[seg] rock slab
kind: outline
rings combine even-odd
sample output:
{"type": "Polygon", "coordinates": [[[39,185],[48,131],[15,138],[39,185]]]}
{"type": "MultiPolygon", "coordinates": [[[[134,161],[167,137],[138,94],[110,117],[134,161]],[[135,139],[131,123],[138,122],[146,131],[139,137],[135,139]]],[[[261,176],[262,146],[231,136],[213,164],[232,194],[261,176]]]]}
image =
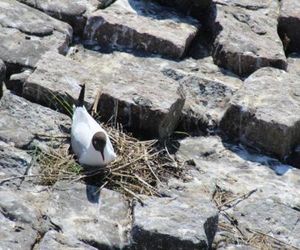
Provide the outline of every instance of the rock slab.
{"type": "Polygon", "coordinates": [[[244,81],[244,87],[239,90],[231,101],[231,105],[222,120],[221,124],[221,128],[231,136],[239,139],[244,143],[251,145],[265,151],[273,154],[282,159],[290,153],[300,142],[300,97],[300,90],[298,82],[298,76],[284,71],[272,68],[264,68],[257,71],[244,81]]]}
{"type": "Polygon", "coordinates": [[[215,38],[212,54],[216,64],[228,69],[241,76],[246,76],[252,73],[259,68],[269,66],[281,69],[286,69],[287,65],[282,43],[277,32],[277,20],[279,16],[279,3],[276,1],[231,1],[219,0],[215,2],[215,6],[211,16],[211,28],[215,38]]]}
{"type": "Polygon", "coordinates": [[[202,199],[166,198],[147,198],[144,205],[137,204],[134,208],[133,215],[133,223],[132,236],[137,249],[206,249],[210,248],[212,242],[217,229],[218,217],[218,212],[213,203],[209,200],[202,199]]]}
{"type": "Polygon", "coordinates": [[[88,16],[87,24],[85,28],[84,36],[87,43],[98,44],[103,47],[107,47],[119,49],[131,49],[150,53],[159,54],[169,57],[176,58],[182,57],[195,36],[197,32],[199,24],[197,20],[181,16],[177,14],[171,9],[166,8],[149,1],[140,1],[119,0],[114,3],[105,9],[97,11],[88,16]]]}

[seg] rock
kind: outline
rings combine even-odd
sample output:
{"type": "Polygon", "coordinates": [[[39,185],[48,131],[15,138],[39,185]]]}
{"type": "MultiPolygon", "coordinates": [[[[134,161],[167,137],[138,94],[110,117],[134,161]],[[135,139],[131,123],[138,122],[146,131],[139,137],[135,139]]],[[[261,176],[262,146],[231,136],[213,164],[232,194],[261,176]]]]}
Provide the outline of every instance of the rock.
{"type": "Polygon", "coordinates": [[[137,249],[206,249],[210,248],[212,242],[217,229],[218,217],[218,212],[213,203],[209,200],[198,197],[198,199],[151,198],[147,198],[144,205],[138,204],[134,207],[133,216],[133,222],[132,237],[137,249]]]}
{"type": "Polygon", "coordinates": [[[123,199],[122,195],[113,191],[102,189],[100,195],[98,191],[99,188],[94,186],[88,186],[78,183],[69,186],[61,185],[61,191],[58,185],[58,190],[53,192],[44,207],[45,213],[51,220],[54,224],[61,228],[64,237],[75,238],[84,243],[99,249],[121,249],[128,244],[127,232],[130,227],[129,211],[127,202],[123,199]]]}
{"type": "MultiPolygon", "coordinates": [[[[233,145],[223,141],[218,136],[211,136],[207,137],[195,137],[182,140],[178,151],[175,157],[189,162],[193,161],[194,165],[188,172],[191,180],[188,182],[184,182],[177,180],[170,181],[168,185],[169,189],[167,194],[173,198],[182,196],[209,198],[213,200],[223,212],[220,213],[220,222],[214,244],[220,248],[227,249],[226,245],[235,244],[238,237],[242,237],[234,226],[235,224],[243,232],[246,239],[250,239],[253,235],[249,230],[259,231],[274,237],[280,240],[285,244],[293,244],[296,248],[300,246],[298,234],[299,234],[297,216],[299,220],[300,195],[299,185],[300,170],[283,164],[277,160],[263,155],[251,153],[247,151],[241,146],[233,145]],[[232,217],[233,224],[227,219],[232,217]],[[226,213],[230,215],[225,217],[226,213]]],[[[249,244],[256,249],[255,241],[250,241],[249,244]]],[[[267,236],[266,240],[271,240],[267,236]]],[[[278,247],[282,249],[284,245],[278,247]]]]}
{"type": "Polygon", "coordinates": [[[96,0],[65,0],[66,1],[53,0],[49,2],[48,0],[18,0],[18,1],[28,5],[41,11],[55,18],[65,22],[71,25],[76,35],[82,35],[83,30],[86,23],[86,14],[94,11],[97,9],[98,1],[96,0]]]}
{"type": "Polygon", "coordinates": [[[159,54],[173,58],[181,58],[185,53],[196,34],[200,25],[197,20],[190,18],[181,16],[170,9],[158,5],[149,1],[145,2],[136,0],[132,1],[124,0],[118,0],[104,10],[99,10],[88,16],[87,24],[85,28],[84,36],[87,43],[97,44],[103,47],[107,47],[119,49],[131,49],[150,53],[159,54]]]}
{"type": "Polygon", "coordinates": [[[48,145],[56,146],[61,144],[62,139],[59,140],[54,137],[66,136],[70,125],[70,119],[66,116],[52,110],[30,102],[7,91],[2,98],[0,102],[0,140],[12,146],[23,149],[27,149],[37,145],[37,146],[48,145]]]}
{"type": "Polygon", "coordinates": [[[264,68],[257,71],[245,80],[244,87],[239,90],[231,101],[230,108],[228,109],[221,122],[221,128],[231,137],[237,138],[244,143],[258,148],[269,153],[273,154],[282,159],[290,153],[300,142],[299,126],[300,118],[299,114],[300,108],[300,98],[299,100],[300,91],[298,81],[298,76],[294,74],[290,74],[284,71],[272,68],[264,68]]]}
{"type": "Polygon", "coordinates": [[[5,80],[6,76],[6,67],[3,61],[0,59],[0,83],[1,83],[5,80]]]}
{"type": "Polygon", "coordinates": [[[294,53],[290,55],[288,59],[288,66],[287,70],[289,73],[296,74],[299,76],[300,76],[300,54],[298,54],[294,53]]]}
{"type": "Polygon", "coordinates": [[[212,3],[212,0],[174,0],[156,0],[161,4],[169,6],[174,7],[180,11],[183,12],[188,15],[191,15],[197,18],[202,17],[205,12],[208,11],[212,3]]]}
{"type": "Polygon", "coordinates": [[[13,176],[20,175],[25,175],[31,164],[32,158],[27,152],[23,151],[1,141],[0,142],[0,185],[17,186],[19,186],[21,179],[11,180],[8,182],[4,182],[2,181],[13,176]]]}
{"type": "Polygon", "coordinates": [[[215,63],[220,66],[228,69],[241,76],[246,76],[252,73],[256,70],[263,67],[269,66],[281,69],[286,69],[287,65],[282,43],[277,33],[277,20],[279,16],[279,5],[277,1],[250,1],[246,0],[241,2],[239,1],[233,1],[217,0],[211,16],[210,26],[215,37],[212,55],[215,63]]]}
{"type": "Polygon", "coordinates": [[[22,94],[23,86],[25,82],[30,75],[33,71],[30,69],[28,69],[24,71],[23,72],[11,75],[8,81],[6,81],[6,87],[10,90],[19,95],[21,95],[22,94]]]}
{"type": "Polygon", "coordinates": [[[52,52],[49,52],[44,55],[36,66],[36,70],[29,77],[24,84],[23,95],[26,99],[36,102],[48,107],[61,110],[70,115],[72,114],[72,106],[74,102],[78,98],[80,90],[79,84],[86,84],[86,91],[85,100],[88,107],[91,107],[97,94],[97,90],[100,90],[104,84],[98,70],[92,70],[82,64],[60,55],[52,52]],[[72,100],[69,100],[71,96],[72,100]]]}
{"type": "Polygon", "coordinates": [[[163,75],[152,63],[157,63],[156,58],[145,60],[126,53],[116,52],[112,54],[101,54],[84,50],[79,50],[78,52],[70,56],[75,60],[80,62],[93,71],[95,70],[101,77],[100,83],[106,83],[101,90],[98,106],[98,110],[102,121],[108,121],[117,114],[117,121],[123,124],[124,128],[134,132],[142,137],[151,138],[155,137],[162,138],[169,136],[176,127],[180,118],[185,99],[180,87],[175,81],[163,75]],[[102,65],[100,69],[98,65],[102,65]]]}
{"type": "Polygon", "coordinates": [[[4,214],[0,213],[0,221],[1,225],[0,230],[1,241],[0,242],[0,248],[3,249],[29,250],[31,250],[33,245],[34,245],[37,235],[36,231],[33,230],[30,226],[17,223],[4,215],[4,214]]]}
{"type": "Polygon", "coordinates": [[[284,0],[282,1],[281,2],[281,8],[279,20],[279,24],[278,28],[280,36],[283,42],[283,44],[285,48],[288,52],[293,52],[297,51],[300,52],[300,4],[298,1],[288,0],[284,0]]]}
{"type": "Polygon", "coordinates": [[[75,250],[73,249],[80,250],[94,250],[98,249],[88,245],[83,243],[77,239],[75,238],[69,238],[62,234],[55,231],[48,231],[44,236],[41,241],[39,245],[39,250],[54,250],[52,249],[61,250],[75,250]]]}
{"type": "Polygon", "coordinates": [[[161,71],[167,76],[177,81],[180,85],[184,87],[186,94],[186,101],[182,112],[182,116],[179,128],[194,135],[198,135],[202,133],[212,132],[213,129],[217,128],[222,117],[228,106],[231,97],[242,85],[242,81],[229,72],[214,65],[212,59],[210,57],[199,60],[187,59],[178,63],[175,63],[167,65],[165,63],[161,71]]]}
{"type": "Polygon", "coordinates": [[[114,2],[116,1],[114,0],[98,0],[98,7],[101,9],[103,9],[107,7],[114,2]]]}
{"type": "Polygon", "coordinates": [[[72,28],[67,24],[59,21],[39,11],[13,0],[3,0],[0,4],[0,11],[2,14],[0,18],[0,58],[6,63],[8,75],[19,72],[22,67],[28,67],[33,68],[42,54],[49,50],[57,51],[60,53],[65,53],[69,43],[72,38],[72,28]]]}

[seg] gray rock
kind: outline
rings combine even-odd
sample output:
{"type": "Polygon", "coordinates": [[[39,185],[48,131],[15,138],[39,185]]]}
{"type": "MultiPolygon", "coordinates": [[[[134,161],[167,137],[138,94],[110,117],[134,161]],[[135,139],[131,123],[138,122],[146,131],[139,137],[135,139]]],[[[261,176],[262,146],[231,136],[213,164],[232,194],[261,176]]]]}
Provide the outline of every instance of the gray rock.
{"type": "Polygon", "coordinates": [[[3,182],[3,180],[17,175],[24,175],[29,168],[31,163],[32,158],[27,152],[23,151],[1,141],[0,142],[0,181],[1,185],[8,185],[10,186],[14,185],[18,186],[20,184],[21,180],[21,179],[12,180],[8,182],[3,182]]]}
{"type": "Polygon", "coordinates": [[[0,102],[0,140],[18,148],[28,148],[35,145],[42,146],[42,144],[55,146],[61,144],[62,139],[54,138],[57,137],[66,136],[70,125],[70,118],[52,110],[30,102],[7,91],[2,98],[0,102]]]}
{"type": "Polygon", "coordinates": [[[23,86],[25,82],[30,75],[33,71],[30,69],[28,69],[20,73],[14,74],[10,76],[9,80],[6,81],[6,85],[7,89],[8,89],[19,95],[21,95],[23,90],[23,86]]]}
{"type": "Polygon", "coordinates": [[[2,81],[4,81],[6,77],[6,67],[3,61],[0,59],[0,83],[1,85],[2,81]]]}
{"type": "MultiPolygon", "coordinates": [[[[101,78],[100,82],[105,84],[101,90],[98,108],[99,113],[103,121],[111,120],[112,117],[117,118],[118,122],[122,123],[124,127],[142,136],[150,138],[157,137],[162,138],[170,135],[177,126],[185,99],[178,84],[174,80],[167,77],[157,70],[157,68],[151,64],[155,59],[147,61],[126,53],[116,52],[112,54],[101,54],[93,52],[83,51],[79,51],[71,56],[73,59],[82,63],[87,68],[98,73],[101,78]]],[[[165,63],[162,59],[161,63],[165,63]]]]}
{"type": "Polygon", "coordinates": [[[199,60],[187,59],[178,63],[160,63],[164,66],[161,70],[163,74],[177,81],[180,85],[184,87],[186,94],[186,101],[183,110],[179,128],[193,134],[198,134],[205,133],[209,130],[216,128],[228,106],[231,97],[242,85],[242,81],[229,72],[214,65],[211,57],[199,60]]]}
{"type": "Polygon", "coordinates": [[[282,70],[271,68],[264,68],[257,71],[245,80],[244,87],[239,90],[231,101],[230,107],[224,116],[221,123],[221,127],[227,134],[240,140],[244,143],[251,145],[265,151],[273,154],[282,159],[290,153],[300,142],[300,104],[300,90],[298,82],[298,76],[294,74],[290,74],[282,70]]]}
{"type": "Polygon", "coordinates": [[[67,24],[57,20],[39,11],[13,0],[3,0],[0,4],[0,11],[2,14],[0,18],[0,36],[1,40],[0,45],[0,57],[7,65],[9,75],[12,73],[19,72],[21,67],[34,67],[42,54],[49,50],[54,50],[60,53],[66,53],[66,49],[72,37],[72,28],[67,24]]]}
{"type": "Polygon", "coordinates": [[[288,52],[293,52],[297,51],[300,52],[300,4],[298,1],[288,0],[282,0],[281,3],[281,9],[280,13],[278,30],[282,40],[285,48],[288,52]]]}
{"type": "Polygon", "coordinates": [[[61,250],[95,250],[98,248],[95,248],[89,245],[82,243],[82,242],[75,238],[68,237],[61,233],[52,230],[47,232],[42,239],[38,247],[39,250],[54,250],[52,249],[61,250]]]}
{"type": "MultiPolygon", "coordinates": [[[[191,166],[188,174],[190,177],[190,182],[184,182],[177,180],[171,180],[168,185],[169,189],[167,195],[174,197],[183,196],[209,198],[213,200],[219,205],[219,209],[224,210],[236,219],[236,224],[250,240],[252,235],[246,228],[259,231],[263,233],[268,234],[283,241],[283,243],[292,244],[299,248],[299,239],[298,235],[299,217],[300,197],[299,183],[300,170],[283,164],[275,159],[260,155],[247,152],[243,147],[229,144],[221,140],[221,138],[215,136],[213,137],[198,137],[188,138],[180,141],[180,146],[176,156],[182,160],[193,162],[193,167],[191,166]],[[280,231],[280,235],[276,235],[276,230],[280,231]]],[[[241,237],[236,228],[231,231],[232,225],[221,211],[219,228],[214,244],[223,243],[219,245],[225,247],[237,241],[237,237],[241,237]],[[229,228],[224,227],[224,222],[229,228]]],[[[250,245],[256,249],[258,246],[250,245]]]]}
{"type": "Polygon", "coordinates": [[[0,245],[0,249],[6,249],[27,250],[31,250],[34,244],[37,237],[37,232],[30,227],[31,226],[21,224],[17,222],[13,221],[8,218],[1,212],[0,215],[0,224],[1,222],[0,233],[1,238],[0,245]]]}
{"type": "Polygon", "coordinates": [[[218,65],[231,70],[242,77],[250,74],[262,67],[270,66],[282,69],[286,69],[287,65],[282,43],[277,33],[277,20],[279,16],[279,5],[277,1],[251,1],[247,0],[243,1],[230,1],[220,0],[215,3],[215,8],[211,16],[211,28],[216,38],[213,47],[213,54],[214,62],[218,65]]]}
{"type": "Polygon", "coordinates": [[[86,14],[96,10],[97,9],[98,1],[96,0],[68,0],[62,1],[56,0],[52,1],[44,0],[18,0],[18,1],[37,9],[55,18],[63,21],[69,24],[73,27],[74,33],[77,35],[81,35],[83,31],[84,27],[86,23],[86,14]]]}
{"type": "Polygon", "coordinates": [[[97,94],[97,90],[100,90],[104,84],[102,80],[101,75],[97,70],[93,70],[80,63],[74,61],[61,55],[51,52],[49,52],[44,55],[36,66],[36,69],[25,82],[23,90],[23,96],[27,99],[55,109],[59,109],[69,114],[72,114],[72,106],[74,102],[78,98],[80,90],[79,84],[86,84],[86,91],[85,100],[89,108],[94,101],[97,94]],[[69,100],[71,96],[72,100],[69,100]]]}
{"type": "Polygon", "coordinates": [[[199,197],[195,199],[193,198],[185,198],[182,197],[178,198],[145,198],[144,205],[138,204],[134,207],[133,216],[133,223],[132,236],[136,249],[207,249],[210,247],[217,229],[218,217],[218,212],[213,203],[209,200],[203,199],[199,197]]]}
{"type": "Polygon", "coordinates": [[[45,211],[44,212],[51,220],[55,224],[60,227],[65,237],[71,238],[75,238],[98,249],[121,249],[128,244],[127,232],[130,228],[130,223],[128,205],[121,194],[109,190],[103,189],[99,196],[98,188],[93,186],[86,186],[78,183],[67,187],[63,185],[53,192],[44,207],[45,211]]]}
{"type": "Polygon", "coordinates": [[[288,59],[288,66],[287,70],[289,73],[296,74],[299,76],[300,76],[300,54],[298,54],[294,53],[290,55],[288,59]]]}
{"type": "Polygon", "coordinates": [[[149,1],[146,3],[142,1],[138,1],[118,0],[104,10],[95,11],[92,15],[89,15],[85,29],[84,35],[86,43],[99,44],[100,46],[121,49],[132,49],[166,56],[174,58],[179,58],[183,56],[197,32],[199,24],[195,19],[180,16],[170,9],[160,6],[149,1]]]}

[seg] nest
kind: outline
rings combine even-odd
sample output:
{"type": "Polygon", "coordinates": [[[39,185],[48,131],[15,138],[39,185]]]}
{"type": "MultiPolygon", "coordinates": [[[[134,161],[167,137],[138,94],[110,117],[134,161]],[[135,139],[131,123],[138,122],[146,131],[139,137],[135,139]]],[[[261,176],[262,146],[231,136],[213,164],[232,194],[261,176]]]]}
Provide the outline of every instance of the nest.
{"type": "Polygon", "coordinates": [[[79,165],[69,150],[69,144],[65,144],[57,148],[51,148],[47,151],[42,151],[37,154],[35,164],[38,169],[39,175],[39,184],[46,185],[52,185],[61,180],[83,180],[89,183],[96,185],[100,188],[106,187],[132,197],[133,196],[137,197],[142,194],[144,195],[161,196],[157,188],[157,184],[165,182],[171,177],[180,178],[183,170],[180,163],[170,155],[166,147],[161,147],[157,140],[141,141],[130,135],[125,133],[120,125],[115,128],[108,126],[103,127],[108,133],[117,155],[117,159],[105,167],[99,169],[87,170],[79,165]]]}

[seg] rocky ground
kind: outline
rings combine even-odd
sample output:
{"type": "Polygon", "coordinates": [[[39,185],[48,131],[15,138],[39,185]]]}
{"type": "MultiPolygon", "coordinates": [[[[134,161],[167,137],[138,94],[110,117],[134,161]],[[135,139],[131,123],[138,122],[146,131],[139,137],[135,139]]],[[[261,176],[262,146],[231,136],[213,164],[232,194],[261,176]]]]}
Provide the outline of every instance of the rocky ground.
{"type": "Polygon", "coordinates": [[[218,0],[212,1],[178,0],[174,1],[104,0],[0,0],[0,172],[0,249],[211,249],[300,249],[300,29],[300,4],[293,0],[218,0]],[[90,183],[59,181],[53,186],[45,186],[30,180],[39,170],[34,168],[36,147],[45,150],[67,143],[64,139],[69,135],[71,120],[60,100],[70,103],[78,96],[80,82],[87,85],[86,106],[91,107],[100,92],[98,107],[103,123],[113,118],[139,138],[164,140],[178,130],[191,136],[177,140],[174,157],[184,163],[185,170],[180,179],[172,178],[158,185],[161,197],[140,197],[144,203],[129,200],[118,192],[104,188],[98,193],[98,187],[90,183]]]}

